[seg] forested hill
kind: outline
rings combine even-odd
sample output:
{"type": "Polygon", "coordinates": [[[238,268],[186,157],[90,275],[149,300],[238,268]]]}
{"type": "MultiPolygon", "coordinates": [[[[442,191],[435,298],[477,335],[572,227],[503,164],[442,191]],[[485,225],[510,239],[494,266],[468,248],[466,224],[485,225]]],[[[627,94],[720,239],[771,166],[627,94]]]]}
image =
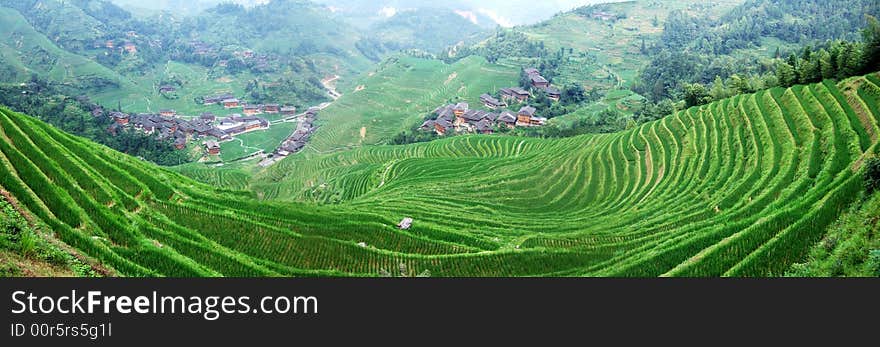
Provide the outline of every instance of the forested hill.
{"type": "Polygon", "coordinates": [[[642,72],[635,90],[656,101],[676,96],[686,83],[711,83],[718,77],[725,80],[734,75],[747,79],[750,75],[758,82],[772,86],[779,82],[772,80],[761,80],[766,74],[775,75],[776,58],[785,58],[792,54],[801,55],[805,47],[810,46],[814,48],[830,46],[829,40],[861,41],[861,30],[868,25],[868,16],[880,16],[880,2],[872,0],[749,0],[717,19],[708,18],[683,11],[673,11],[664,25],[660,39],[645,47],[651,59],[642,72]]]}
{"type": "Polygon", "coordinates": [[[0,0],[0,6],[16,12],[7,17],[21,16],[25,21],[9,24],[15,30],[3,37],[1,43],[9,47],[1,71],[17,71],[3,75],[4,81],[23,81],[33,74],[52,82],[63,83],[98,100],[130,107],[129,111],[142,111],[161,102],[156,91],[157,85],[170,84],[182,89],[181,94],[221,92],[230,92],[240,96],[253,93],[248,99],[259,102],[282,102],[305,106],[327,100],[320,80],[330,75],[356,75],[371,65],[371,61],[356,48],[361,33],[344,23],[332,18],[323,7],[307,1],[280,0],[250,8],[229,4],[220,5],[198,16],[181,17],[165,12],[147,17],[138,17],[104,0],[0,0]],[[51,61],[40,63],[18,51],[21,42],[28,46],[40,41],[37,56],[45,56],[51,61]],[[270,90],[247,88],[248,84],[279,86],[270,90]],[[178,81],[180,74],[191,74],[189,81],[178,81]],[[67,69],[66,74],[51,69],[67,69]],[[81,76],[95,76],[89,80],[81,76]],[[70,75],[79,77],[71,81],[70,75]]]}

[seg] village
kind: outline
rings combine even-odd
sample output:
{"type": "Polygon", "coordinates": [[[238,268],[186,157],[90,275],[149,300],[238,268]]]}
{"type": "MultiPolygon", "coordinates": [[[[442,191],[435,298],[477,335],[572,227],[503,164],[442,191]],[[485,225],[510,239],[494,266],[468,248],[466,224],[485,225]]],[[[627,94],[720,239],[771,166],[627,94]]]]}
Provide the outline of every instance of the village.
{"type": "MultiPolygon", "coordinates": [[[[132,114],[116,111],[106,114],[115,121],[107,130],[114,135],[126,128],[134,129],[149,135],[156,135],[159,140],[172,142],[176,149],[184,151],[192,141],[200,140],[207,158],[221,155],[221,143],[233,140],[236,136],[256,131],[267,130],[274,124],[285,122],[299,122],[297,130],[280,145],[270,157],[281,158],[301,151],[316,128],[314,123],[318,113],[323,107],[313,107],[301,114],[297,114],[297,107],[274,104],[257,105],[245,103],[230,93],[203,97],[203,106],[219,105],[228,110],[241,110],[241,113],[237,113],[221,118],[208,111],[196,117],[187,117],[169,109],[161,110],[157,113],[144,113],[132,114]],[[273,122],[259,116],[264,114],[281,116],[273,122]]],[[[93,116],[104,115],[103,109],[94,109],[93,116]]],[[[169,89],[164,86],[159,89],[169,89]]]]}
{"type": "MultiPolygon", "coordinates": [[[[481,103],[490,111],[471,109],[469,104],[465,102],[446,105],[436,108],[431,114],[437,117],[427,120],[418,128],[422,131],[435,132],[442,137],[451,133],[464,134],[468,133],[491,134],[495,132],[496,127],[502,127],[512,129],[519,127],[537,127],[546,125],[547,119],[538,116],[536,108],[525,104],[532,96],[531,92],[521,87],[512,87],[499,90],[500,99],[488,94],[483,94],[480,98],[481,103]],[[514,113],[504,108],[517,104],[523,105],[518,112],[514,113]]],[[[527,68],[522,71],[528,76],[532,90],[542,90],[551,101],[558,102],[562,96],[559,89],[552,86],[548,80],[541,75],[540,71],[534,68],[527,68]]]]}

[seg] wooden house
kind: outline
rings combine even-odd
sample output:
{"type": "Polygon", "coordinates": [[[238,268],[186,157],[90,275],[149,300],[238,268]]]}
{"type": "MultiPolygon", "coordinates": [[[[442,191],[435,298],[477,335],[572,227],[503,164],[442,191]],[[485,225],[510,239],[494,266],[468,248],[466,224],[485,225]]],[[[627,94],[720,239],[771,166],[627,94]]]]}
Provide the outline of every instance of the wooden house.
{"type": "Polygon", "coordinates": [[[457,117],[459,117],[469,110],[469,106],[468,103],[462,102],[457,104],[456,104],[453,109],[453,114],[457,117]]]}
{"type": "Polygon", "coordinates": [[[517,115],[517,119],[516,126],[532,126],[532,118],[535,116],[536,110],[534,107],[529,106],[525,106],[520,109],[517,115]]]}
{"type": "Polygon", "coordinates": [[[550,85],[549,81],[544,78],[543,76],[539,75],[530,75],[529,77],[532,87],[542,89],[550,86],[550,85]]]}
{"type": "Polygon", "coordinates": [[[247,105],[243,107],[243,113],[246,115],[254,115],[261,114],[262,112],[262,107],[258,105],[247,105]]]}
{"type": "Polygon", "coordinates": [[[202,113],[199,118],[201,120],[207,123],[212,123],[216,120],[216,116],[212,113],[208,112],[204,113],[202,113]]]}
{"type": "Polygon", "coordinates": [[[164,117],[172,117],[176,115],[176,111],[171,109],[164,109],[159,111],[160,115],[164,117]]]}
{"type": "Polygon", "coordinates": [[[480,98],[480,99],[487,108],[494,110],[500,107],[504,106],[504,104],[500,101],[494,97],[488,94],[483,94],[480,98]]]}
{"type": "Polygon", "coordinates": [[[450,129],[454,128],[453,124],[449,121],[445,119],[441,119],[437,118],[439,119],[434,123],[435,130],[439,136],[444,136],[450,129]]]}
{"type": "Polygon", "coordinates": [[[130,116],[127,114],[120,112],[113,112],[112,111],[111,116],[115,121],[118,124],[123,126],[129,124],[130,120],[130,116]]]}
{"type": "Polygon", "coordinates": [[[268,104],[264,106],[264,112],[270,114],[276,114],[280,112],[280,105],[276,104],[268,104]]]}
{"type": "Polygon", "coordinates": [[[543,89],[548,98],[552,100],[557,102],[560,101],[561,97],[561,92],[559,89],[552,86],[549,86],[543,89]]]}
{"type": "Polygon", "coordinates": [[[219,155],[221,150],[220,144],[216,141],[212,140],[210,140],[205,143],[206,150],[209,155],[219,155]]]}
{"type": "Polygon", "coordinates": [[[491,134],[493,133],[492,122],[488,119],[483,119],[475,124],[475,129],[478,133],[485,134],[491,134]]]}
{"type": "Polygon", "coordinates": [[[223,100],[223,104],[224,108],[230,109],[231,108],[236,108],[241,107],[241,101],[235,98],[231,98],[229,99],[223,100]]]}
{"type": "Polygon", "coordinates": [[[512,112],[508,111],[505,111],[500,114],[499,115],[496,121],[497,123],[502,124],[508,127],[509,128],[515,128],[517,121],[517,117],[512,112]]]}
{"type": "Polygon", "coordinates": [[[508,101],[520,102],[524,102],[528,100],[530,96],[529,92],[519,87],[515,87],[511,88],[505,88],[500,90],[501,94],[503,100],[508,101]]]}
{"type": "Polygon", "coordinates": [[[174,143],[174,148],[178,150],[182,150],[186,148],[187,141],[186,137],[176,137],[174,143]]]}
{"type": "Polygon", "coordinates": [[[281,107],[280,110],[281,114],[288,116],[292,116],[296,114],[296,107],[290,106],[283,106],[285,107],[281,107]]]}

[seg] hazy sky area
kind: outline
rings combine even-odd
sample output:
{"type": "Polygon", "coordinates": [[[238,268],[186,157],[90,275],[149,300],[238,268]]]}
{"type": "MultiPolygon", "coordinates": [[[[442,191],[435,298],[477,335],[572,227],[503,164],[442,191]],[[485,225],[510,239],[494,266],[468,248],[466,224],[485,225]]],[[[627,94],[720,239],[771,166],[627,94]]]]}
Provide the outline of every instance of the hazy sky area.
{"type": "MultiPolygon", "coordinates": [[[[416,8],[445,8],[453,10],[465,17],[477,22],[491,20],[500,25],[507,26],[535,23],[546,19],[559,12],[590,4],[613,2],[620,0],[378,0],[313,0],[314,2],[324,4],[334,12],[359,17],[390,17],[400,12],[416,8]]],[[[182,14],[193,14],[222,2],[231,2],[228,0],[110,0],[128,9],[169,10],[182,14]]],[[[270,0],[234,0],[234,2],[249,6],[267,2],[270,0]]],[[[489,25],[494,23],[479,22],[480,25],[489,25]]]]}

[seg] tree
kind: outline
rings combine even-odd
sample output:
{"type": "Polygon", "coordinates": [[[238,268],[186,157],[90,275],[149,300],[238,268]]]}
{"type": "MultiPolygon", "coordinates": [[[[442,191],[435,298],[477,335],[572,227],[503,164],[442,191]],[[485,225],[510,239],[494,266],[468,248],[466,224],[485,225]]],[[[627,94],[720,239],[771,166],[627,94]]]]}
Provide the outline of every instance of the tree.
{"type": "Polygon", "coordinates": [[[834,65],[831,54],[823,49],[818,53],[819,57],[819,69],[822,79],[833,79],[836,75],[836,68],[834,65]]]}
{"type": "Polygon", "coordinates": [[[578,104],[587,100],[585,89],[579,84],[575,83],[565,87],[563,91],[562,90],[561,102],[566,105],[574,104],[578,104]]]}
{"type": "Polygon", "coordinates": [[[787,87],[793,86],[797,83],[798,79],[793,66],[788,63],[784,62],[780,62],[777,66],[777,78],[779,82],[780,86],[787,87]]]}
{"type": "Polygon", "coordinates": [[[865,164],[866,168],[863,176],[865,183],[865,187],[869,195],[880,189],[880,159],[876,158],[870,158],[865,164]]]}
{"type": "Polygon", "coordinates": [[[751,87],[748,79],[743,78],[736,74],[735,74],[730,77],[729,87],[733,90],[733,93],[738,94],[750,93],[754,91],[751,87]]]}
{"type": "Polygon", "coordinates": [[[710,94],[713,100],[721,100],[727,98],[729,94],[728,93],[725,86],[723,81],[720,76],[716,76],[715,80],[714,80],[710,94]]]}
{"type": "Polygon", "coordinates": [[[793,76],[791,84],[792,85],[796,84],[800,79],[800,75],[798,74],[799,70],[799,59],[793,54],[791,54],[788,59],[787,63],[791,68],[791,69],[793,76]]]}
{"type": "Polygon", "coordinates": [[[690,83],[683,86],[685,103],[687,108],[706,104],[712,102],[712,97],[709,93],[705,86],[699,83],[695,83],[691,84],[690,83]]]}
{"type": "Polygon", "coordinates": [[[875,17],[867,15],[868,26],[863,30],[864,54],[865,61],[862,73],[866,74],[880,69],[880,21],[875,17]]]}

